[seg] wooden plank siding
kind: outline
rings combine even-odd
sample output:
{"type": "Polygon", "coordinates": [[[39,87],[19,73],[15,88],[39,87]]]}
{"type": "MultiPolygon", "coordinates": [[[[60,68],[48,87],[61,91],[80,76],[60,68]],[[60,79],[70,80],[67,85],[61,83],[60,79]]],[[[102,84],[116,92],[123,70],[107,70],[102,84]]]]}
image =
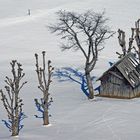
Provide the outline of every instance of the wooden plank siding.
{"type": "Polygon", "coordinates": [[[140,86],[136,87],[138,88],[133,88],[128,84],[126,84],[126,80],[124,79],[120,79],[120,78],[110,74],[106,75],[101,81],[100,94],[100,96],[108,97],[117,98],[130,98],[139,97],[140,95],[140,86]]]}
{"type": "Polygon", "coordinates": [[[140,64],[136,59],[134,54],[132,53],[130,53],[128,54],[117,62],[105,72],[104,72],[102,76],[97,79],[101,81],[100,94],[100,96],[112,97],[117,98],[129,98],[140,97],[140,64]]]}

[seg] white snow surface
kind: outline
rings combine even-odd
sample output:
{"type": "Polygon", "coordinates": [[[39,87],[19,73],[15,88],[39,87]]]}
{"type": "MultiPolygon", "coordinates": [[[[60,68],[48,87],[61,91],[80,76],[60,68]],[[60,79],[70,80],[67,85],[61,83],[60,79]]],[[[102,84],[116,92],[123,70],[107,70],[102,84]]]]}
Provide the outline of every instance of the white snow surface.
{"type": "MultiPolygon", "coordinates": [[[[83,0],[73,0],[69,1],[63,0],[0,0],[0,88],[4,88],[4,80],[6,75],[11,76],[10,71],[10,66],[9,62],[14,59],[16,59],[23,64],[23,68],[26,75],[24,79],[28,81],[28,83],[22,90],[21,96],[24,101],[24,112],[28,117],[23,121],[24,127],[21,131],[18,137],[11,137],[7,128],[3,124],[1,120],[0,123],[0,140],[76,140],[140,140],[140,99],[125,100],[96,97],[96,99],[91,101],[87,99],[80,89],[79,86],[74,83],[67,82],[63,83],[59,83],[57,79],[53,79],[53,83],[51,86],[50,92],[54,101],[50,109],[50,113],[52,116],[50,120],[51,125],[47,127],[43,127],[41,119],[37,119],[33,116],[39,112],[37,112],[34,104],[34,98],[40,98],[42,95],[37,88],[37,79],[35,71],[35,62],[34,53],[39,53],[41,56],[41,51],[45,50],[47,53],[47,59],[52,59],[52,64],[55,68],[68,67],[79,68],[81,71],[84,67],[83,63],[84,59],[81,53],[71,51],[61,52],[59,45],[61,41],[60,38],[50,33],[46,26],[56,22],[55,12],[61,9],[80,12],[84,12],[85,10],[92,9],[96,12],[106,11],[106,16],[110,18],[109,24],[115,32],[119,28],[124,29],[128,34],[127,39],[130,34],[130,28],[134,26],[134,22],[139,18],[140,14],[139,8],[140,4],[139,0],[83,0]],[[29,8],[31,11],[31,16],[26,15],[29,8]]],[[[117,61],[116,51],[120,50],[117,40],[117,33],[115,36],[106,42],[104,50],[100,53],[99,60],[93,73],[96,76],[100,76],[108,67],[109,69],[108,61],[117,61]]],[[[0,120],[5,119],[6,119],[6,113],[0,101],[0,120]]]]}

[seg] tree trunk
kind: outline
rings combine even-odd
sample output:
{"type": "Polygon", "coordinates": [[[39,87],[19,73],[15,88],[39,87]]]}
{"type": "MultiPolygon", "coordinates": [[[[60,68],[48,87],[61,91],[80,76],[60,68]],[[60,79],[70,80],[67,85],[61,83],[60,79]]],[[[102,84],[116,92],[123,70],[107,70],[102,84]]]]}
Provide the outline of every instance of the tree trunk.
{"type": "Polygon", "coordinates": [[[48,107],[48,90],[47,93],[44,94],[44,107],[42,108],[44,108],[43,121],[43,125],[48,125],[49,124],[49,120],[48,107]]]}
{"type": "Polygon", "coordinates": [[[86,73],[87,87],[88,85],[89,95],[89,99],[93,99],[94,97],[94,91],[92,82],[91,78],[90,73],[86,73]]]}
{"type": "Polygon", "coordinates": [[[43,125],[48,125],[49,124],[49,120],[48,109],[45,109],[44,112],[43,121],[43,125]]]}
{"type": "Polygon", "coordinates": [[[140,63],[140,45],[139,47],[138,55],[139,61],[140,63]]]}
{"type": "Polygon", "coordinates": [[[12,125],[12,136],[18,136],[19,132],[19,125],[18,127],[19,123],[18,125],[18,120],[15,120],[12,125]]]}
{"type": "Polygon", "coordinates": [[[14,110],[15,110],[13,114],[12,128],[12,136],[17,136],[19,133],[19,112],[18,107],[19,109],[18,100],[18,91],[17,90],[19,86],[18,85],[20,84],[16,83],[14,84],[16,84],[15,87],[16,85],[15,89],[16,87],[15,92],[15,98],[14,96],[15,100],[14,98],[15,102],[15,105],[14,110]]]}

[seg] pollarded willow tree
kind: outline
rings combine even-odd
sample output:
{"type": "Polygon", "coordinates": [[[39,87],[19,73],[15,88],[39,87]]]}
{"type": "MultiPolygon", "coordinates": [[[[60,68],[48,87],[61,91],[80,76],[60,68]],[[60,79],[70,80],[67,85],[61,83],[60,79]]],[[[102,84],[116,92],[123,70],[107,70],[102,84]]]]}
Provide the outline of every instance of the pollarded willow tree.
{"type": "Polygon", "coordinates": [[[50,85],[52,81],[52,76],[54,68],[51,66],[51,62],[52,61],[48,60],[48,64],[47,66],[49,67],[46,67],[45,55],[45,51],[43,51],[42,54],[43,62],[43,66],[40,66],[39,63],[38,54],[35,54],[36,64],[36,71],[38,79],[39,86],[38,87],[41,91],[43,93],[43,97],[40,100],[40,101],[37,99],[35,99],[35,103],[38,110],[39,111],[42,113],[42,116],[40,117],[36,115],[34,115],[38,118],[43,118],[43,125],[48,125],[49,123],[49,113],[48,111],[52,101],[52,98],[49,98],[50,94],[49,91],[50,85]]]}
{"type": "Polygon", "coordinates": [[[135,31],[135,39],[137,47],[137,48],[136,50],[134,46],[134,48],[137,54],[138,54],[139,61],[140,63],[140,19],[138,19],[135,23],[135,28],[132,29],[135,31]]]}
{"type": "Polygon", "coordinates": [[[121,58],[128,54],[128,53],[132,51],[132,49],[136,49],[135,50],[137,49],[133,46],[134,36],[134,28],[131,28],[131,33],[132,33],[130,38],[129,39],[128,47],[127,48],[125,33],[123,30],[119,29],[118,30],[118,37],[119,45],[120,45],[122,50],[122,54],[118,52],[116,52],[119,56],[119,58],[121,58]]]}
{"type": "Polygon", "coordinates": [[[121,46],[122,50],[122,54],[117,52],[115,52],[119,55],[119,59],[120,58],[124,56],[128,53],[132,51],[133,50],[134,50],[138,57],[140,63],[140,19],[138,19],[135,23],[135,27],[131,28],[131,35],[128,42],[128,46],[126,43],[125,32],[123,30],[119,29],[118,30],[118,37],[119,45],[121,46]]]}
{"type": "Polygon", "coordinates": [[[2,99],[3,105],[7,112],[8,120],[9,121],[3,120],[3,121],[7,128],[9,128],[9,131],[12,132],[12,136],[16,136],[20,133],[19,132],[23,127],[23,125],[21,125],[21,122],[26,116],[23,111],[23,101],[20,97],[20,91],[25,84],[27,83],[26,81],[21,83],[21,81],[25,75],[25,73],[23,73],[22,65],[15,60],[14,60],[9,64],[11,64],[12,70],[11,69],[12,74],[12,78],[9,78],[7,75],[5,81],[6,85],[5,88],[6,92],[4,92],[1,88],[0,92],[2,99]]]}
{"type": "Polygon", "coordinates": [[[61,39],[65,40],[66,43],[63,43],[61,47],[62,49],[63,50],[74,49],[75,51],[80,50],[83,54],[84,59],[85,57],[85,72],[86,80],[88,87],[89,95],[88,99],[93,99],[94,97],[94,91],[92,82],[91,77],[91,73],[95,66],[98,58],[99,51],[100,51],[104,48],[103,46],[104,42],[112,36],[113,36],[114,32],[112,31],[111,30],[107,24],[107,20],[108,20],[105,16],[104,12],[102,13],[96,13],[92,11],[86,11],[85,13],[81,14],[73,12],[72,12],[61,11],[57,12],[58,19],[58,23],[55,24],[50,26],[49,27],[52,33],[59,33],[56,35],[59,35],[63,37],[61,39]]]}

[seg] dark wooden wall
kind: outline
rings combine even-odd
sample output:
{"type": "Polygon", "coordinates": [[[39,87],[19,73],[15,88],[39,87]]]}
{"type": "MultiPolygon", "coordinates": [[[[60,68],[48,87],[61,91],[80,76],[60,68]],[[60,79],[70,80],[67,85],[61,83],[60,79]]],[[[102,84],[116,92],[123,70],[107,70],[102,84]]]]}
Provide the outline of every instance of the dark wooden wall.
{"type": "Polygon", "coordinates": [[[101,84],[100,95],[103,96],[109,97],[120,98],[132,98],[140,96],[140,86],[136,87],[137,88],[132,88],[130,84],[122,77],[120,75],[120,77],[112,73],[111,75],[111,72],[108,73],[104,76],[103,76],[101,80],[101,84]]]}

